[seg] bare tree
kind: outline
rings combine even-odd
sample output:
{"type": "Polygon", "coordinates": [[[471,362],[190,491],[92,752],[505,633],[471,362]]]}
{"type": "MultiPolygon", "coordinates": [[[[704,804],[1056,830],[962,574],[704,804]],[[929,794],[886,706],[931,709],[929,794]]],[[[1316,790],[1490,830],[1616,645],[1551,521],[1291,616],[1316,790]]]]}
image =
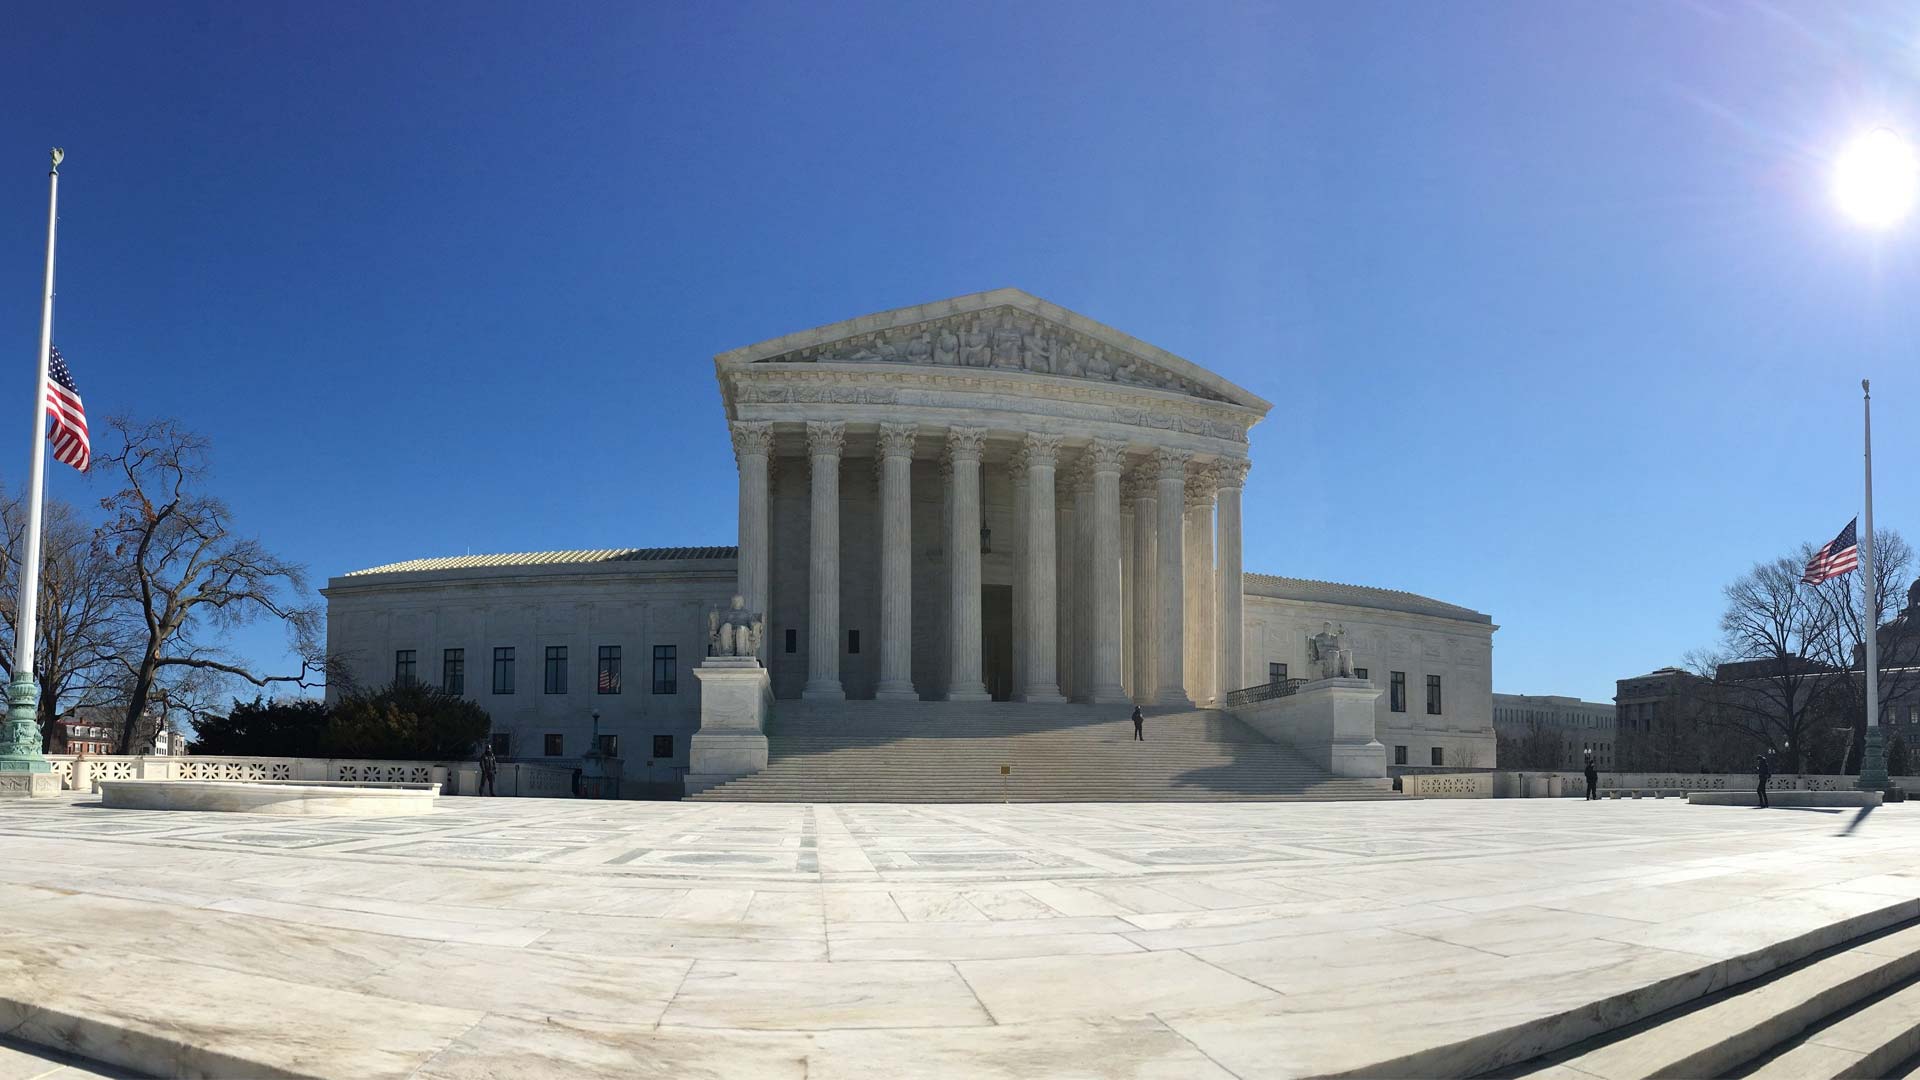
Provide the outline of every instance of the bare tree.
{"type": "Polygon", "coordinates": [[[1721,618],[1722,652],[1698,654],[1691,662],[1701,676],[1712,679],[1704,720],[1743,733],[1778,758],[1783,771],[1798,772],[1805,754],[1825,723],[1825,698],[1844,678],[1835,680],[1836,667],[1819,659],[1824,642],[1834,636],[1833,613],[1800,578],[1806,559],[1789,556],[1758,564],[1725,589],[1727,606],[1721,618]]]}
{"type": "MultiPolygon", "coordinates": [[[[130,646],[123,569],[95,529],[87,525],[67,503],[50,500],[43,507],[43,536],[34,673],[40,687],[38,718],[45,752],[59,752],[57,717],[79,709],[111,703],[123,688],[124,655],[130,646]]],[[[19,562],[25,549],[26,511],[20,500],[9,499],[0,504],[0,524],[6,532],[5,583],[0,589],[0,645],[10,660],[17,633],[19,562]]]]}
{"type": "Polygon", "coordinates": [[[141,423],[117,416],[109,421],[123,446],[96,461],[96,467],[125,486],[101,503],[111,516],[106,527],[114,555],[127,565],[126,589],[134,623],[134,645],[128,657],[129,688],[121,735],[122,746],[136,747],[152,703],[166,704],[190,673],[221,674],[264,687],[280,682],[308,686],[324,672],[318,608],[312,603],[303,567],[269,553],[258,541],[235,535],[231,512],[224,503],[200,490],[207,471],[208,441],[169,420],[141,423]],[[264,675],[251,670],[217,646],[218,633],[265,618],[283,622],[302,665],[297,673],[264,675]]]}

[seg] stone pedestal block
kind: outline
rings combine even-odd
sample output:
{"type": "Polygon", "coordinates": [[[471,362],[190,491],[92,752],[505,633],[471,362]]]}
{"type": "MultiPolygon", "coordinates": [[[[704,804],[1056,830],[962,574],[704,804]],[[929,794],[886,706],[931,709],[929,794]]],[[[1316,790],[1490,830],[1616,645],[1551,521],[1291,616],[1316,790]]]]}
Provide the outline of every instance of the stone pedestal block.
{"type": "Polygon", "coordinates": [[[1313,763],[1337,776],[1378,778],[1387,776],[1385,746],[1377,740],[1375,731],[1376,703],[1382,691],[1366,679],[1334,678],[1308,683],[1292,695],[1255,703],[1232,710],[1235,716],[1273,741],[1293,746],[1313,763]]]}
{"type": "Polygon", "coordinates": [[[690,741],[686,790],[691,794],[766,768],[769,746],[763,730],[774,700],[767,670],[753,657],[708,657],[693,673],[701,685],[701,725],[690,741]]]}
{"type": "Polygon", "coordinates": [[[62,783],[58,774],[50,772],[0,772],[0,798],[36,798],[57,795],[61,790],[62,783]]]}

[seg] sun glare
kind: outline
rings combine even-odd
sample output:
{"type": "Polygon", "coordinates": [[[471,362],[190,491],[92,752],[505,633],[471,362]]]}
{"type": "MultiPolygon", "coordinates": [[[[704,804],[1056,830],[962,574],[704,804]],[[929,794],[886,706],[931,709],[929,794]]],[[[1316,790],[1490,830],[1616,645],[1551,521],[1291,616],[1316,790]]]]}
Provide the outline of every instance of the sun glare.
{"type": "Polygon", "coordinates": [[[1836,162],[1834,176],[1834,194],[1843,212],[1862,225],[1879,228],[1891,226],[1906,217],[1920,194],[1920,162],[1911,143],[1891,129],[1879,128],[1857,137],[1844,148],[1836,162]]]}

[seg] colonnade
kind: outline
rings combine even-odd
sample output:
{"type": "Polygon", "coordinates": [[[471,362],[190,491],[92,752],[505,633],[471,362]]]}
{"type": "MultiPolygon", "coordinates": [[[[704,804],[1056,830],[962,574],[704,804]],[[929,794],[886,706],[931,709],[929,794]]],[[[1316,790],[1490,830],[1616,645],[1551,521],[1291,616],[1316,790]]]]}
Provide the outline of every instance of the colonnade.
{"type": "MultiPolygon", "coordinates": [[[[1020,434],[1007,467],[1013,486],[1015,538],[1013,688],[1016,699],[1033,702],[1075,701],[1183,706],[1236,689],[1242,674],[1241,496],[1249,463],[1242,457],[1196,463],[1190,450],[1096,438],[1070,449],[1058,433],[1020,434]]],[[[947,480],[948,701],[988,701],[982,666],[981,562],[982,462],[989,435],[986,428],[882,423],[874,440],[880,524],[878,699],[918,699],[912,676],[911,465],[920,436],[939,435],[947,480]]],[[[847,428],[842,421],[807,421],[804,436],[809,467],[808,667],[803,700],[844,700],[839,668],[841,568],[839,480],[847,428]]],[[[750,611],[768,612],[771,421],[737,421],[731,426],[739,473],[739,589],[750,611]]]]}

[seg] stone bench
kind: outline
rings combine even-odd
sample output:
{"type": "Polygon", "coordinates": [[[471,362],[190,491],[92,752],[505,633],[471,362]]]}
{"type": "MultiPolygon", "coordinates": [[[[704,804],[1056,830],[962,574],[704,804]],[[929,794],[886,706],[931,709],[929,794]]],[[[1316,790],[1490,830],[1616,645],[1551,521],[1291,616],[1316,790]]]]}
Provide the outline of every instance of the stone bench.
{"type": "MultiPolygon", "coordinates": [[[[1882,805],[1882,792],[1852,790],[1822,791],[1788,790],[1784,791],[1769,791],[1768,799],[1770,806],[1791,807],[1865,807],[1882,805]]],[[[1688,793],[1687,802],[1693,805],[1759,807],[1758,793],[1752,791],[1713,791],[1688,793]]]]}

